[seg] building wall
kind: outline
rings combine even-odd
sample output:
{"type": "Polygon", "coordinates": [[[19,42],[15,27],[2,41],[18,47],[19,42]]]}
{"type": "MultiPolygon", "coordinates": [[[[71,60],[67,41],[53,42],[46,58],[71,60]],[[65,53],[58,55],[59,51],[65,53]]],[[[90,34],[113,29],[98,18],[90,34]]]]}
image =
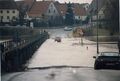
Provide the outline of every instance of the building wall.
{"type": "Polygon", "coordinates": [[[85,21],[85,20],[87,16],[75,16],[76,21],[77,20],[80,20],[85,21]]]}
{"type": "Polygon", "coordinates": [[[98,13],[99,19],[104,19],[105,17],[104,13],[105,7],[103,7],[103,9],[102,7],[98,13]]]}
{"type": "Polygon", "coordinates": [[[80,20],[81,17],[79,16],[75,16],[76,21],[77,20],[80,20]]]}
{"type": "Polygon", "coordinates": [[[46,15],[54,19],[54,17],[59,16],[59,14],[54,4],[52,3],[51,3],[48,8],[47,13],[46,11],[46,15]]]}
{"type": "Polygon", "coordinates": [[[49,24],[50,23],[53,25],[58,25],[62,24],[62,20],[61,16],[56,7],[54,4],[55,3],[51,3],[48,8],[45,14],[46,14],[49,24]]]}
{"type": "MultiPolygon", "coordinates": [[[[2,20],[2,22],[10,22],[13,19],[13,16],[14,18],[18,18],[19,17],[19,11],[15,9],[5,9],[3,10],[3,9],[0,9],[0,20],[2,20]]],[[[1,22],[1,21],[0,22],[1,22]]]]}
{"type": "Polygon", "coordinates": [[[85,21],[87,16],[81,16],[81,20],[84,21],[85,21]]]}

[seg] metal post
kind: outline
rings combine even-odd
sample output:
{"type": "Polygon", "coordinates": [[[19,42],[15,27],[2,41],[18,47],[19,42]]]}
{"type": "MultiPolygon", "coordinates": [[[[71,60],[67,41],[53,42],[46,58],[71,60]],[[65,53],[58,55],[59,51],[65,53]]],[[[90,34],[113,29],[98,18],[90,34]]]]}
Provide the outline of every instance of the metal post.
{"type": "Polygon", "coordinates": [[[120,55],[120,0],[119,1],[119,32],[118,36],[119,34],[118,43],[118,50],[120,55]]]}
{"type": "Polygon", "coordinates": [[[120,39],[120,0],[119,1],[119,41],[120,39]]]}
{"type": "Polygon", "coordinates": [[[99,42],[98,35],[99,23],[98,22],[99,22],[98,9],[98,0],[96,2],[97,8],[97,54],[99,54],[99,42]]]}

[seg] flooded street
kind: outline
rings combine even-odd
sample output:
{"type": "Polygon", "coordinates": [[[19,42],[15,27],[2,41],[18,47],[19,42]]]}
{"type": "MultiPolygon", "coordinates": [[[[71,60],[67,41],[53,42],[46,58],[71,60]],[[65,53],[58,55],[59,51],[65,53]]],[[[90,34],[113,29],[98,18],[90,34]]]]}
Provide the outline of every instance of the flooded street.
{"type": "MultiPolygon", "coordinates": [[[[93,45],[86,45],[86,42],[88,44],[96,43],[85,39],[83,39],[83,41],[85,44],[85,45],[82,46],[80,42],[80,38],[69,38],[68,39],[67,35],[72,33],[70,31],[68,32],[69,31],[64,31],[61,29],[56,29],[60,31],[57,31],[53,30],[53,32],[51,31],[50,30],[51,36],[52,37],[45,42],[43,44],[35,53],[31,60],[29,62],[28,68],[40,67],[55,66],[67,65],[70,66],[80,66],[93,67],[94,63],[93,55],[94,57],[96,54],[96,50],[97,52],[96,46],[95,44],[93,45]],[[58,36],[62,37],[62,41],[60,44],[59,42],[55,42],[53,38],[55,37],[58,36]],[[65,35],[64,36],[64,37],[61,36],[65,35]],[[65,38],[66,36],[67,38],[65,38]]],[[[107,47],[102,45],[101,47],[100,45],[100,52],[109,52],[107,51],[117,52],[118,50],[119,49],[111,48],[107,47]]]]}

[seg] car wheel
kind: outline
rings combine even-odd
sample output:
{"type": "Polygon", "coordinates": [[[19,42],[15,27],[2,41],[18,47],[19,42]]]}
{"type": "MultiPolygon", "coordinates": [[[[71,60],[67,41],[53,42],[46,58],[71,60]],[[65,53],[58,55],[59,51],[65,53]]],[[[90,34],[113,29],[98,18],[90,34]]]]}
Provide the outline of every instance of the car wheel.
{"type": "Polygon", "coordinates": [[[118,64],[117,66],[116,64],[116,69],[119,70],[120,70],[120,64],[118,64]]]}

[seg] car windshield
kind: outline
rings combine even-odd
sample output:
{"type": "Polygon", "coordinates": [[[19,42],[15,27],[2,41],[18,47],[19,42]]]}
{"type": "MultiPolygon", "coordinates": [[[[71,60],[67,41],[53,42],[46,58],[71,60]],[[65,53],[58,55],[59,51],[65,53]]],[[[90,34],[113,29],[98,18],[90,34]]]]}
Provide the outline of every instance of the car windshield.
{"type": "Polygon", "coordinates": [[[0,0],[0,47],[1,65],[0,70],[1,68],[1,73],[2,81],[50,81],[48,80],[55,81],[95,81],[120,81],[120,59],[116,57],[116,56],[120,56],[120,35],[119,12],[119,0],[0,0]],[[107,60],[99,59],[99,54],[103,55],[101,56],[110,56],[110,58],[115,57],[115,62],[108,59],[107,60]]]}

